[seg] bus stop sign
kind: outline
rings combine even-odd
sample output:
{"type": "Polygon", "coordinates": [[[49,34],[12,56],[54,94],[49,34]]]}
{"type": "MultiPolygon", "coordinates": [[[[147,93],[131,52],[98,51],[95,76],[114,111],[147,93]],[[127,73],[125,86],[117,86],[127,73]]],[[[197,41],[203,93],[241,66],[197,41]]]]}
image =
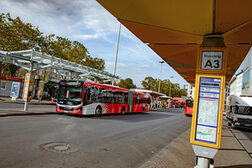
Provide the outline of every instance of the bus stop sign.
{"type": "Polygon", "coordinates": [[[223,52],[221,51],[203,51],[202,54],[202,58],[201,69],[216,70],[221,70],[222,68],[222,64],[223,52]]]}

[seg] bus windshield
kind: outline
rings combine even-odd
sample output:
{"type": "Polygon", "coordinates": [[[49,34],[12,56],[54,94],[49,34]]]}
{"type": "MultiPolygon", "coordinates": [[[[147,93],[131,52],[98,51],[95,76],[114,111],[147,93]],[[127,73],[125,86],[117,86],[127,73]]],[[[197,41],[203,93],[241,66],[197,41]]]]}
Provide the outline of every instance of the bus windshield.
{"type": "Polygon", "coordinates": [[[193,100],[187,100],[186,102],[186,106],[189,107],[193,107],[193,100]]]}
{"type": "Polygon", "coordinates": [[[59,93],[58,100],[59,98],[59,103],[62,104],[74,105],[81,104],[82,96],[82,87],[81,82],[77,81],[72,82],[74,81],[69,82],[61,81],[59,85],[59,93]]]}
{"type": "Polygon", "coordinates": [[[237,110],[235,112],[236,114],[251,115],[252,115],[252,107],[248,106],[237,106],[237,110]]]}

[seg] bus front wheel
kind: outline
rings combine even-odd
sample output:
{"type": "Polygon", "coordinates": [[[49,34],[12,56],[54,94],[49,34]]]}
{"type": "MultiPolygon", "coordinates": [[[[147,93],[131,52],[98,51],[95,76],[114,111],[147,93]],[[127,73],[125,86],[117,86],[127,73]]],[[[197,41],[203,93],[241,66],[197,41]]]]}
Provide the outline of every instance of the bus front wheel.
{"type": "Polygon", "coordinates": [[[98,106],[95,111],[95,116],[101,116],[102,114],[102,110],[101,106],[98,106]]]}

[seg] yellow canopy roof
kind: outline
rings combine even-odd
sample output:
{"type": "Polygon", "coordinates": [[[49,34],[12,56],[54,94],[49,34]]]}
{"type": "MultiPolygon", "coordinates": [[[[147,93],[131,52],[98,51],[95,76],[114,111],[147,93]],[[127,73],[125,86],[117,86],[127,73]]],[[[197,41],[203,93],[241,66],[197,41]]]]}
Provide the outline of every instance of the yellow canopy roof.
{"type": "Polygon", "coordinates": [[[141,40],[151,48],[183,77],[190,83],[194,83],[196,71],[196,60],[199,49],[203,39],[204,35],[216,33],[222,35],[228,52],[228,63],[227,82],[230,79],[243,60],[251,46],[252,42],[252,11],[251,13],[252,0],[154,0],[96,0],[111,13],[126,27],[141,40]]]}

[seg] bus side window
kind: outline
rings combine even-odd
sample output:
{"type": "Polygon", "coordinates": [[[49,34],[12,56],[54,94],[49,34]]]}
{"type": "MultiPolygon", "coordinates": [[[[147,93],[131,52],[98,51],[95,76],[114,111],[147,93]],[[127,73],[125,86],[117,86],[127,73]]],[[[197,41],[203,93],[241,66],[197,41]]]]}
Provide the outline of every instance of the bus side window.
{"type": "Polygon", "coordinates": [[[89,104],[90,94],[90,88],[86,86],[85,85],[84,94],[84,103],[85,105],[89,104]]]}
{"type": "Polygon", "coordinates": [[[128,103],[128,93],[124,93],[124,103],[128,103]]]}
{"type": "Polygon", "coordinates": [[[98,91],[97,88],[93,87],[91,87],[90,91],[91,99],[90,103],[95,103],[97,100],[98,91]]]}

